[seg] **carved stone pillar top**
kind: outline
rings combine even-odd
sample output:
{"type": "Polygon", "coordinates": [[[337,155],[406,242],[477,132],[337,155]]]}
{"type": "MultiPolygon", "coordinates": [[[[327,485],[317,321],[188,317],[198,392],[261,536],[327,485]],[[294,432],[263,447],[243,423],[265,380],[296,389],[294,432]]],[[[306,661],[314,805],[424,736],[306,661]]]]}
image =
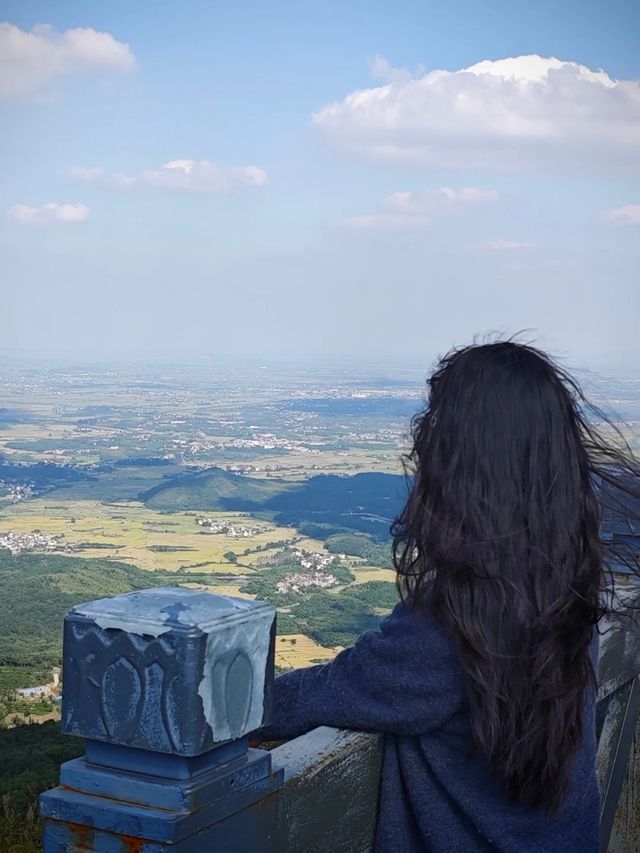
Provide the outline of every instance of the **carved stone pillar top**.
{"type": "Polygon", "coordinates": [[[65,617],[62,723],[65,732],[97,741],[182,756],[197,756],[228,740],[237,740],[267,721],[271,698],[275,612],[271,605],[178,588],[160,588],[140,591],[75,606],[65,617]]]}
{"type": "Polygon", "coordinates": [[[249,748],[247,734],[268,720],[273,682],[275,610],[267,604],[177,588],[144,590],[75,606],[65,617],[63,665],[63,731],[87,738],[85,757],[62,764],[60,786],[41,795],[40,807],[45,823],[43,853],[88,850],[103,853],[125,850],[182,853],[215,850],[243,853],[248,850],[275,851],[276,793],[283,783],[283,767],[273,767],[270,752],[249,748]]]}

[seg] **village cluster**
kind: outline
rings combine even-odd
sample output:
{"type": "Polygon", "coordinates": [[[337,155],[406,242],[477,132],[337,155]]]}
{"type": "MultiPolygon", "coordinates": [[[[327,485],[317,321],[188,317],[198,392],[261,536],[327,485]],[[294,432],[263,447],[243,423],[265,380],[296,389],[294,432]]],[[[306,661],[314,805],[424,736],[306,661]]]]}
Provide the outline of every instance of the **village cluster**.
{"type": "Polygon", "coordinates": [[[314,590],[332,587],[338,584],[337,578],[329,571],[332,565],[337,564],[343,555],[335,555],[311,551],[300,548],[293,548],[292,559],[299,564],[303,571],[290,573],[277,583],[276,591],[281,594],[296,594],[309,592],[314,590]]]}
{"type": "MultiPolygon", "coordinates": [[[[309,471],[325,471],[332,472],[335,470],[335,466],[331,464],[322,465],[316,464],[291,464],[287,465],[278,463],[274,464],[262,464],[244,463],[224,464],[220,463],[215,466],[232,473],[243,475],[261,473],[266,473],[266,477],[271,477],[276,473],[282,472],[291,473],[298,471],[302,473],[309,471]]],[[[348,456],[348,452],[344,451],[336,451],[334,456],[348,456]]],[[[313,453],[320,452],[313,450],[307,450],[304,452],[313,453]]]]}
{"type": "Polygon", "coordinates": [[[0,480],[0,501],[17,502],[28,499],[33,496],[34,492],[32,485],[28,484],[22,484],[10,483],[0,480]]]}
{"type": "Polygon", "coordinates": [[[316,570],[308,572],[298,572],[290,574],[277,583],[276,587],[276,591],[281,594],[297,594],[309,592],[318,589],[323,589],[334,586],[338,583],[337,579],[332,575],[321,571],[316,570]]]}
{"type": "Polygon", "coordinates": [[[73,543],[64,542],[62,536],[33,531],[28,533],[15,533],[10,531],[6,533],[0,533],[0,548],[8,549],[14,556],[19,554],[24,551],[64,552],[69,553],[78,550],[78,546],[73,543]]]}
{"type": "Polygon", "coordinates": [[[233,523],[221,518],[212,518],[202,517],[196,519],[196,523],[200,526],[206,528],[208,532],[215,534],[219,534],[234,538],[246,538],[263,533],[271,529],[266,526],[258,524],[243,524],[233,523]]]}
{"type": "Polygon", "coordinates": [[[312,551],[299,547],[295,547],[292,551],[293,559],[298,562],[303,569],[310,571],[324,571],[331,566],[339,562],[346,555],[341,555],[312,551]]]}
{"type": "Polygon", "coordinates": [[[285,438],[278,438],[275,434],[269,433],[262,434],[258,433],[249,438],[236,438],[221,440],[210,440],[203,438],[192,440],[177,438],[171,439],[171,443],[175,448],[194,456],[203,453],[232,449],[276,450],[306,452],[311,452],[305,443],[285,438]]]}

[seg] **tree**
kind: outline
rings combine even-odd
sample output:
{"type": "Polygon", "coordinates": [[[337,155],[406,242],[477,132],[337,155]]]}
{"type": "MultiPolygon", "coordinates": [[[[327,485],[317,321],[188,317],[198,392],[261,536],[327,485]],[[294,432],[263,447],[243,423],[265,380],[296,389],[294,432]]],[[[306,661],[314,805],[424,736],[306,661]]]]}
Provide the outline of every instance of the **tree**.
{"type": "Polygon", "coordinates": [[[223,557],[228,561],[231,563],[237,563],[238,558],[236,554],[232,551],[227,551],[229,552],[224,553],[223,557]]]}

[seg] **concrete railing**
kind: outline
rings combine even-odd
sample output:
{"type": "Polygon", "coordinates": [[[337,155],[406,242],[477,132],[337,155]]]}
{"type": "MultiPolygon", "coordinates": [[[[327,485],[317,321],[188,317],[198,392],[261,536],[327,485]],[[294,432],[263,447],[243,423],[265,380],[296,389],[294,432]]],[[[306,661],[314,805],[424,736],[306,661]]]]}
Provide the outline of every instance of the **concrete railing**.
{"type": "MultiPolygon", "coordinates": [[[[62,730],[86,738],[86,755],[61,766],[60,787],[41,795],[41,812],[45,819],[44,853],[99,851],[106,853],[158,853],[171,850],[195,853],[368,853],[373,847],[383,743],[378,735],[320,728],[267,752],[249,748],[247,735],[268,719],[273,681],[275,613],[269,605],[180,589],[160,589],[133,593],[74,607],[65,619],[62,730]]],[[[611,624],[601,643],[598,714],[598,769],[602,793],[602,849],[622,853],[640,850],[640,731],[637,726],[640,703],[640,634],[632,624],[619,620],[611,624]]]]}

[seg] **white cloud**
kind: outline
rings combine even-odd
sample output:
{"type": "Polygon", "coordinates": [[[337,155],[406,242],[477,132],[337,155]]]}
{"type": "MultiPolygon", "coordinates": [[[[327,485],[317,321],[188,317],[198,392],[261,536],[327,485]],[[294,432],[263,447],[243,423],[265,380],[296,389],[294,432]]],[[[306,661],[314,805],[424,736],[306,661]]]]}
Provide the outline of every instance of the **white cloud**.
{"type": "Polygon", "coordinates": [[[223,168],[207,160],[198,161],[183,159],[169,162],[158,169],[142,171],[140,179],[150,185],[163,188],[207,192],[221,192],[237,185],[244,185],[254,187],[264,187],[268,180],[267,174],[263,169],[252,165],[240,167],[223,168]]]}
{"type": "Polygon", "coordinates": [[[263,187],[268,183],[268,176],[265,170],[253,165],[223,168],[210,161],[204,160],[197,161],[186,159],[181,159],[168,162],[156,169],[144,170],[137,176],[108,172],[101,167],[91,167],[75,166],[68,170],[69,175],[85,182],[98,182],[123,187],[141,184],[164,189],[213,193],[226,191],[238,186],[263,187]]]}
{"type": "MultiPolygon", "coordinates": [[[[400,73],[386,85],[355,91],[339,102],[328,105],[313,115],[313,121],[335,144],[375,158],[426,165],[473,168],[481,167],[528,168],[532,166],[593,164],[597,159],[599,169],[640,168],[640,84],[636,81],[616,81],[602,70],[594,71],[578,63],[531,55],[493,61],[487,60],[457,71],[436,70],[407,79],[400,73]]],[[[372,69],[380,76],[394,71],[378,57],[372,69]]]]}
{"type": "Polygon", "coordinates": [[[17,204],[7,209],[7,214],[16,221],[27,224],[48,224],[57,222],[68,223],[74,223],[86,221],[89,216],[89,208],[81,203],[62,203],[50,202],[37,207],[33,207],[23,204],[17,204]]]}
{"type": "Polygon", "coordinates": [[[496,191],[467,186],[457,191],[448,187],[412,192],[397,192],[384,199],[377,212],[347,218],[338,224],[342,227],[355,229],[406,230],[428,226],[435,216],[461,212],[467,208],[497,201],[499,195],[496,191]]]}
{"type": "Polygon", "coordinates": [[[375,79],[383,80],[386,82],[392,82],[405,81],[411,79],[413,75],[408,69],[402,68],[394,68],[388,60],[382,56],[376,55],[369,65],[371,76],[375,79]]]}
{"type": "Polygon", "coordinates": [[[104,70],[122,72],[129,72],[135,65],[135,58],[128,44],[117,41],[111,34],[86,28],[77,28],[59,32],[47,24],[38,25],[28,33],[9,23],[3,21],[0,25],[0,97],[11,98],[32,94],[57,77],[69,74],[104,70]]]}
{"type": "Polygon", "coordinates": [[[602,211],[601,216],[605,221],[615,224],[640,224],[640,204],[629,204],[624,206],[616,208],[612,208],[602,211]]]}
{"type": "Polygon", "coordinates": [[[84,182],[93,182],[109,184],[124,187],[130,186],[136,183],[135,177],[120,173],[110,173],[101,167],[93,167],[73,166],[67,172],[68,175],[84,182]]]}
{"type": "Polygon", "coordinates": [[[507,240],[497,239],[479,243],[469,247],[470,251],[477,252],[487,252],[491,253],[498,252],[510,252],[532,248],[533,244],[529,242],[522,242],[507,240]]]}

